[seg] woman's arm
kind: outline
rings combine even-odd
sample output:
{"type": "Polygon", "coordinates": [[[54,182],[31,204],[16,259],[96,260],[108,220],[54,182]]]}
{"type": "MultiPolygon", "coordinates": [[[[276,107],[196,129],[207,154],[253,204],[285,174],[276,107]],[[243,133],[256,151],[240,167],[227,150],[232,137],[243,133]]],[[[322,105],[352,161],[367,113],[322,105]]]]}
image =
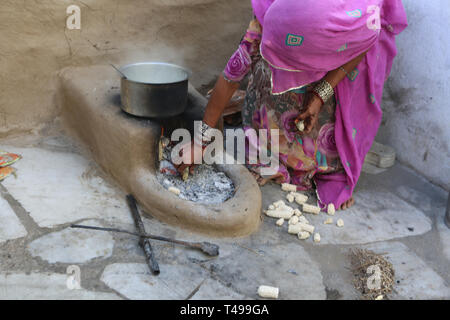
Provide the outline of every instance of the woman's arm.
{"type": "MultiPolygon", "coordinates": [[[[215,128],[220,117],[229,101],[239,86],[239,83],[227,81],[222,74],[218,79],[214,88],[212,94],[206,107],[203,122],[210,127],[215,128]]],[[[183,174],[186,168],[189,168],[190,174],[194,174],[193,173],[194,166],[193,165],[195,157],[194,152],[194,143],[195,137],[194,140],[190,142],[191,146],[191,154],[184,157],[182,163],[179,165],[175,165],[179,173],[183,174]]],[[[200,136],[200,142],[202,139],[200,136]]]]}
{"type": "Polygon", "coordinates": [[[215,128],[225,108],[232,97],[234,93],[239,87],[239,82],[231,82],[226,80],[222,74],[218,79],[213,90],[205,111],[203,122],[209,126],[215,128]]]}
{"type": "Polygon", "coordinates": [[[218,121],[226,106],[232,97],[234,93],[239,87],[239,82],[247,75],[250,70],[253,58],[259,50],[259,46],[262,30],[261,26],[255,17],[250,23],[246,33],[243,38],[238,48],[229,60],[223,73],[217,81],[206,109],[203,122],[214,128],[217,124],[218,121]]]}
{"type": "Polygon", "coordinates": [[[363,53],[347,63],[340,67],[327,73],[327,74],[324,78],[324,80],[331,84],[332,87],[334,88],[344,79],[346,75],[355,69],[358,64],[362,61],[367,52],[363,53]]]}
{"type": "MultiPolygon", "coordinates": [[[[250,70],[253,58],[258,51],[261,34],[261,27],[258,21],[255,19],[250,22],[249,27],[238,48],[230,59],[222,75],[218,78],[207,105],[203,119],[202,130],[209,127],[215,128],[223,112],[233,95],[240,85],[240,81],[247,75],[250,70]]],[[[199,144],[204,147],[205,140],[202,132],[196,135],[191,143],[191,155],[187,154],[180,165],[176,166],[180,173],[184,173],[184,170],[189,167],[193,173],[194,148],[194,144],[199,144]]]]}

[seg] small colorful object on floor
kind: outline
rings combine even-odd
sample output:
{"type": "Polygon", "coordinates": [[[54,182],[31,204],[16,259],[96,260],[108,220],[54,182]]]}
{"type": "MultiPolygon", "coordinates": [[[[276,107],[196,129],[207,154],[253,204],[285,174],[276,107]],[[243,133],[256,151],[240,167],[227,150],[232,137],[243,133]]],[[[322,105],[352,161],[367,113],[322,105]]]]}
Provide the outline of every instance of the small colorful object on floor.
{"type": "Polygon", "coordinates": [[[15,174],[15,169],[11,167],[0,167],[0,181],[1,181],[7,177],[12,174],[15,174]]]}
{"type": "Polygon", "coordinates": [[[4,167],[9,166],[17,161],[21,159],[21,156],[16,154],[10,153],[4,151],[0,151],[0,167],[4,167]]]}
{"type": "Polygon", "coordinates": [[[3,151],[0,150],[0,181],[4,180],[4,179],[12,174],[15,174],[16,170],[14,168],[10,167],[9,166],[13,164],[17,161],[21,159],[21,156],[16,154],[10,153],[3,151]]]}

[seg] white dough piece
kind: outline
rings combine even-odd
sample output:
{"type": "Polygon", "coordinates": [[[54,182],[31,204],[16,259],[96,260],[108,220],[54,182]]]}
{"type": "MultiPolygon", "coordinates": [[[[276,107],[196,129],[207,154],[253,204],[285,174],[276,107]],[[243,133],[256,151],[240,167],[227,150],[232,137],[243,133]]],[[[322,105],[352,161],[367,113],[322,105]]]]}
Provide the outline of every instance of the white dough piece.
{"type": "Polygon", "coordinates": [[[333,224],[333,219],[331,218],[327,218],[324,222],[324,224],[328,225],[329,224],[333,224]]]}
{"type": "Polygon", "coordinates": [[[296,123],[296,125],[297,129],[301,132],[303,132],[305,128],[304,121],[302,120],[296,123]]]}
{"type": "Polygon", "coordinates": [[[302,229],[302,231],[306,231],[312,234],[314,232],[315,228],[315,227],[309,224],[299,222],[297,225],[301,225],[300,226],[302,229]]]}
{"type": "Polygon", "coordinates": [[[329,205],[328,203],[327,210],[328,215],[334,216],[335,212],[335,207],[333,203],[330,203],[329,205]]]}
{"type": "Polygon", "coordinates": [[[304,224],[309,224],[309,222],[304,216],[300,216],[299,218],[299,222],[306,223],[304,224]]]}
{"type": "Polygon", "coordinates": [[[318,215],[319,214],[321,210],[320,207],[311,205],[304,203],[303,206],[303,212],[310,213],[318,215]]]}
{"type": "Polygon", "coordinates": [[[278,209],[282,209],[287,210],[290,212],[292,212],[293,215],[294,213],[294,208],[291,207],[287,205],[283,205],[279,207],[278,208],[278,209]]]}
{"type": "Polygon", "coordinates": [[[270,217],[275,218],[282,218],[287,220],[291,218],[293,214],[293,211],[291,211],[285,208],[278,208],[274,210],[269,210],[265,211],[265,214],[270,217]]]}
{"type": "Polygon", "coordinates": [[[289,221],[289,225],[294,225],[298,223],[299,222],[299,218],[298,217],[294,215],[294,216],[291,217],[289,221]]]}
{"type": "Polygon", "coordinates": [[[310,237],[310,233],[305,231],[300,232],[298,233],[298,237],[300,240],[304,240],[309,238],[310,237]]]}
{"type": "Polygon", "coordinates": [[[344,221],[342,219],[338,219],[337,222],[337,226],[339,227],[343,227],[344,225],[344,221]]]}
{"type": "Polygon", "coordinates": [[[304,204],[308,199],[309,198],[305,195],[300,193],[295,192],[297,193],[293,193],[295,200],[298,204],[304,204]]]}
{"type": "Polygon", "coordinates": [[[283,191],[292,192],[296,192],[297,190],[297,186],[292,184],[284,183],[281,186],[281,187],[283,191]]]}
{"type": "Polygon", "coordinates": [[[313,239],[315,240],[313,241],[317,243],[321,241],[321,238],[319,233],[315,233],[313,239]]]}
{"type": "Polygon", "coordinates": [[[273,205],[269,205],[268,209],[271,210],[275,210],[275,206],[272,204],[273,205]]]}
{"type": "Polygon", "coordinates": [[[298,209],[294,209],[294,215],[299,216],[303,215],[302,214],[302,212],[298,209]]]}
{"type": "Polygon", "coordinates": [[[279,294],[279,288],[269,286],[261,285],[258,289],[258,291],[257,292],[260,297],[265,298],[270,298],[277,299],[279,294]]]}
{"type": "Polygon", "coordinates": [[[312,234],[314,231],[315,227],[311,225],[299,222],[300,223],[298,223],[294,225],[289,225],[288,229],[288,233],[293,234],[297,234],[303,231],[306,231],[312,234]]]}
{"type": "Polygon", "coordinates": [[[282,218],[281,218],[276,221],[276,225],[281,227],[284,223],[285,220],[282,218]]]}
{"type": "Polygon", "coordinates": [[[172,186],[168,188],[168,191],[171,192],[176,195],[179,196],[181,192],[180,189],[179,189],[175,187],[172,186]]]}
{"type": "Polygon", "coordinates": [[[295,225],[289,225],[288,228],[288,233],[291,234],[297,234],[303,231],[303,230],[299,224],[298,223],[295,225]]]}
{"type": "Polygon", "coordinates": [[[276,209],[277,208],[286,204],[285,203],[283,200],[279,200],[275,202],[274,201],[273,205],[276,209]]]}
{"type": "Polygon", "coordinates": [[[290,204],[291,203],[294,202],[295,198],[291,193],[287,195],[286,198],[290,204]]]}

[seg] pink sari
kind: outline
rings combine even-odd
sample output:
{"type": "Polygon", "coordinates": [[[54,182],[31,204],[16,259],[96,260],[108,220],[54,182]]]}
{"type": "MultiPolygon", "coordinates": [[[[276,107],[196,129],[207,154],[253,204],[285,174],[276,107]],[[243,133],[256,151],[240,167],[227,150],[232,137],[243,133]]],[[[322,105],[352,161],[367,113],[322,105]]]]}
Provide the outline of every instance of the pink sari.
{"type": "Polygon", "coordinates": [[[321,208],[332,202],[336,208],[351,197],[360,175],[364,159],[372,144],[381,121],[382,112],[380,106],[384,83],[390,72],[396,52],[395,38],[407,25],[406,15],[401,0],[348,0],[344,1],[328,0],[252,0],[254,12],[263,29],[260,49],[262,57],[269,63],[272,74],[272,94],[279,94],[302,87],[323,78],[328,71],[336,69],[364,52],[368,51],[364,59],[352,73],[350,77],[346,77],[335,89],[336,104],[335,140],[341,162],[345,172],[314,176],[321,208]]]}

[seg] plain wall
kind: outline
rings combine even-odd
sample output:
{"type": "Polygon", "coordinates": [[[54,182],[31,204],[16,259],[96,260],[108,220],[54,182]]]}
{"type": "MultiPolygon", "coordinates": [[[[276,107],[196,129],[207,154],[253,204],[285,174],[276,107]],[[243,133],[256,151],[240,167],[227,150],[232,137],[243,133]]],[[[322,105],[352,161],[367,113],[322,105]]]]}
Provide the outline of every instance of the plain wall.
{"type": "Polygon", "coordinates": [[[450,153],[449,149],[450,135],[450,0],[402,0],[407,12],[409,27],[397,37],[398,56],[395,61],[391,75],[385,86],[383,106],[383,123],[379,131],[377,140],[394,147],[397,153],[397,158],[433,182],[440,185],[450,191],[450,153]]]}

